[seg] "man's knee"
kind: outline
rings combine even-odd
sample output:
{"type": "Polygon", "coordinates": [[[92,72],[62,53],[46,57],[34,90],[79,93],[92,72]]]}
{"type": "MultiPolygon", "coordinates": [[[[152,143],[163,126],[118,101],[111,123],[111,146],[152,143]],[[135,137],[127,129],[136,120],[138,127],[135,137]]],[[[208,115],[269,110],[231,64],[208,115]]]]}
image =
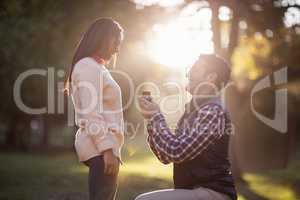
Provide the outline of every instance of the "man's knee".
{"type": "Polygon", "coordinates": [[[148,193],[143,193],[145,194],[141,194],[136,197],[135,200],[151,200],[151,197],[150,199],[149,195],[146,194],[148,193]]]}

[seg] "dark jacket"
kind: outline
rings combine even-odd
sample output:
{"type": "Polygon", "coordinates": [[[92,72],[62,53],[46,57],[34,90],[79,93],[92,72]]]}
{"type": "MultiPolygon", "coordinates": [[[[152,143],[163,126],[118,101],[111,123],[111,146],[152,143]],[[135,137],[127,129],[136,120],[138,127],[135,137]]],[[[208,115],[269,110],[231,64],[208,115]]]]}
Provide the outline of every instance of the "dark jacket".
{"type": "MultiPolygon", "coordinates": [[[[237,198],[237,191],[236,193],[233,177],[230,170],[230,163],[228,159],[229,134],[224,134],[215,144],[211,145],[206,149],[199,156],[192,160],[184,162],[178,163],[174,163],[173,174],[174,184],[175,188],[182,189],[191,189],[195,188],[199,186],[208,188],[218,192],[226,194],[234,200],[238,199],[237,198]]],[[[178,128],[184,124],[180,122],[182,122],[187,119],[188,122],[192,122],[197,112],[197,109],[203,105],[210,104],[215,104],[222,105],[218,99],[215,99],[204,102],[199,100],[196,107],[192,105],[187,105],[189,109],[186,108],[186,112],[179,121],[178,128]]],[[[226,112],[226,124],[231,124],[230,118],[226,110],[224,108],[224,112],[226,112]]]]}

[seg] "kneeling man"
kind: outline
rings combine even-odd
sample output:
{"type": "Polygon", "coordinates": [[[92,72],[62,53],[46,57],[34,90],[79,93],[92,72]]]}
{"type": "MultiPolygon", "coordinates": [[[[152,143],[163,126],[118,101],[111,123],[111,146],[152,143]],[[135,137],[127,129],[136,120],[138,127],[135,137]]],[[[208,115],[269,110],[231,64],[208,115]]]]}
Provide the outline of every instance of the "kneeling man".
{"type": "Polygon", "coordinates": [[[192,67],[188,74],[189,83],[187,89],[192,96],[191,100],[185,107],[185,112],[179,121],[174,135],[169,128],[163,115],[160,111],[159,106],[148,98],[143,96],[138,99],[142,114],[148,121],[147,129],[149,134],[148,137],[148,142],[152,151],[161,162],[165,164],[174,163],[173,171],[174,189],[161,190],[143,194],[138,196],[135,200],[236,200],[237,198],[233,177],[230,170],[230,164],[228,157],[229,138],[232,133],[232,126],[230,118],[226,110],[220,100],[220,91],[224,88],[230,77],[230,69],[227,63],[221,58],[213,54],[208,55],[201,55],[192,67]]]}

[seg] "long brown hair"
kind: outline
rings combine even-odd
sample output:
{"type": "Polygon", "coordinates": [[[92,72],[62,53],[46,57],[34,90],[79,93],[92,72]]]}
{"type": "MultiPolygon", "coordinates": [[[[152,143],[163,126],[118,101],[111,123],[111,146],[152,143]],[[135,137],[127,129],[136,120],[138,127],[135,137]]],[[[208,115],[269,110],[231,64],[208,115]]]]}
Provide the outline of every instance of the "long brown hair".
{"type": "MultiPolygon", "coordinates": [[[[82,37],[78,44],[70,66],[69,65],[68,73],[66,73],[64,84],[64,90],[65,94],[69,95],[70,84],[71,82],[71,77],[74,67],[77,62],[83,58],[91,56],[96,53],[99,57],[105,60],[109,60],[112,56],[110,51],[111,47],[111,42],[113,38],[116,43],[123,39],[123,30],[119,23],[114,20],[110,18],[99,18],[91,24],[89,28],[82,37]]],[[[115,44],[116,49],[119,44],[115,44]]]]}

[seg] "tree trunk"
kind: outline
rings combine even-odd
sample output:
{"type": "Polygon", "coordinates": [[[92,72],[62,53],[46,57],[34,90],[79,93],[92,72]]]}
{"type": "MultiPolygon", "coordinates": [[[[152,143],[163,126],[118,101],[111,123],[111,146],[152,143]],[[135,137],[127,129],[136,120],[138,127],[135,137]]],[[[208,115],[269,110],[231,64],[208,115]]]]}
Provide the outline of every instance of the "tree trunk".
{"type": "Polygon", "coordinates": [[[6,135],[5,144],[7,147],[11,147],[15,148],[17,145],[17,141],[16,126],[12,121],[11,124],[6,132],[6,135]]]}
{"type": "Polygon", "coordinates": [[[231,57],[234,51],[234,50],[238,44],[238,40],[239,34],[238,36],[239,30],[239,15],[237,7],[237,1],[235,0],[233,0],[231,1],[232,5],[231,4],[232,14],[233,12],[232,17],[231,28],[229,38],[229,42],[228,49],[226,55],[226,59],[230,62],[231,57]]]}
{"type": "Polygon", "coordinates": [[[17,146],[17,127],[19,119],[19,115],[17,114],[13,114],[15,115],[12,115],[8,128],[7,132],[6,130],[5,146],[9,147],[10,148],[16,148],[17,146]]]}
{"type": "MultiPolygon", "coordinates": [[[[231,67],[231,58],[234,51],[234,50],[238,44],[238,40],[239,34],[238,36],[239,30],[239,17],[237,4],[237,0],[230,0],[232,1],[228,1],[228,6],[231,8],[232,12],[231,29],[230,27],[229,41],[227,51],[226,51],[224,56],[230,65],[231,67]]],[[[243,173],[238,160],[238,155],[237,151],[238,151],[237,145],[237,141],[236,136],[230,138],[230,150],[231,148],[230,154],[232,169],[234,177],[237,182],[245,182],[242,176],[243,173]]],[[[241,95],[237,89],[234,90],[236,94],[235,98],[237,98],[241,95]]],[[[235,133],[238,134],[240,133],[235,133]]]]}
{"type": "Polygon", "coordinates": [[[221,54],[221,40],[220,35],[221,37],[220,28],[220,22],[218,18],[218,15],[219,5],[216,1],[213,0],[209,1],[209,2],[212,12],[212,20],[211,22],[213,35],[214,51],[217,54],[221,54]]]}
{"type": "Polygon", "coordinates": [[[49,128],[49,120],[47,115],[43,115],[42,118],[42,129],[41,127],[42,134],[42,138],[41,145],[43,148],[47,148],[49,144],[49,130],[48,132],[49,128]]]}

